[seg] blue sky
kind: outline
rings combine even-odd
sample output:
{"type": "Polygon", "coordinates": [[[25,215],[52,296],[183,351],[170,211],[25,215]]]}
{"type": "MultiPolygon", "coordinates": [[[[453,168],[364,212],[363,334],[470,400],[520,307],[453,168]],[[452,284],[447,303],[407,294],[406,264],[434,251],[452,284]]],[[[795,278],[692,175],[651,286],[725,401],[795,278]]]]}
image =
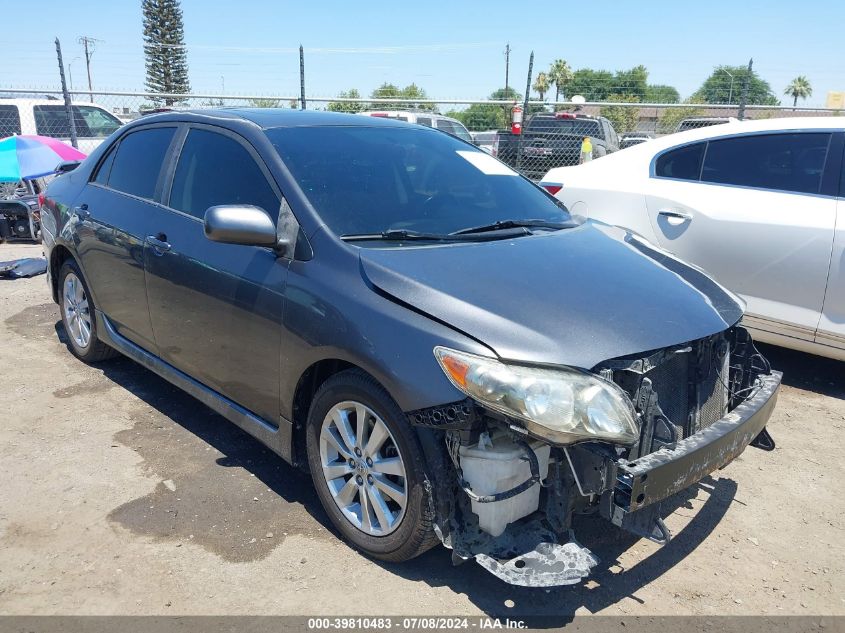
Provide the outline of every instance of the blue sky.
{"type": "MultiPolygon", "coordinates": [[[[246,0],[182,0],[193,92],[240,94],[298,94],[298,44],[306,48],[307,95],[330,96],[355,87],[366,95],[385,80],[401,85],[415,82],[437,98],[482,98],[504,84],[504,46],[511,42],[511,84],[524,91],[529,52],[535,50],[535,75],[557,57],[566,59],[574,69],[585,66],[614,70],[644,64],[650,71],[650,82],[674,85],[686,97],[695,90],[717,64],[744,65],[753,55],[756,69],[779,95],[791,78],[803,73],[810,79],[815,93],[806,105],[823,105],[828,90],[845,90],[845,52],[842,47],[845,1],[823,0],[800,3],[783,1],[686,3],[681,1],[578,3],[552,2],[417,2],[302,2],[246,0]]],[[[40,0],[35,18],[21,0],[3,0],[8,9],[18,4],[23,21],[35,20],[31,28],[6,29],[0,63],[0,87],[52,87],[58,84],[53,38],[59,36],[75,87],[83,89],[85,72],[79,35],[99,38],[91,65],[95,89],[142,90],[144,81],[140,0],[40,0]]]]}

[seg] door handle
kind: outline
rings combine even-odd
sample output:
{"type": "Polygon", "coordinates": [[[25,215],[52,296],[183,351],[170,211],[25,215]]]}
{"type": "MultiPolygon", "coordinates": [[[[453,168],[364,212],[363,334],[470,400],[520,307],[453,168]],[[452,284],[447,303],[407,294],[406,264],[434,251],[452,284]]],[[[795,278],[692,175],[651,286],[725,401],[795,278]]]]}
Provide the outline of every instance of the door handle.
{"type": "Polygon", "coordinates": [[[158,255],[162,255],[171,249],[171,244],[166,241],[167,237],[162,232],[154,236],[152,235],[146,237],[146,242],[150,244],[154,251],[158,255]]]}
{"type": "Polygon", "coordinates": [[[89,218],[91,214],[86,203],[84,203],[72,209],[74,213],[80,220],[84,220],[89,218]]]}
{"type": "Polygon", "coordinates": [[[692,214],[668,209],[662,209],[658,211],[658,215],[666,217],[670,225],[674,226],[678,226],[687,222],[690,222],[693,218],[692,214]]]}

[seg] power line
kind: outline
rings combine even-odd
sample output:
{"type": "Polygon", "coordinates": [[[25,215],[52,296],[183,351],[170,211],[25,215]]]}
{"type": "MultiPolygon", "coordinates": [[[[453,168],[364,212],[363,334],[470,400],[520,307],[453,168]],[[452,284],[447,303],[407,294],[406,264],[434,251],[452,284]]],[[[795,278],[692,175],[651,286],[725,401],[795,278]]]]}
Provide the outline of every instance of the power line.
{"type": "MultiPolygon", "coordinates": [[[[78,42],[84,45],[84,49],[88,82],[88,86],[89,92],[93,92],[90,63],[97,42],[102,42],[102,40],[85,36],[81,36],[78,40],[78,42]]],[[[93,93],[89,96],[91,101],[93,104],[93,93]]]]}

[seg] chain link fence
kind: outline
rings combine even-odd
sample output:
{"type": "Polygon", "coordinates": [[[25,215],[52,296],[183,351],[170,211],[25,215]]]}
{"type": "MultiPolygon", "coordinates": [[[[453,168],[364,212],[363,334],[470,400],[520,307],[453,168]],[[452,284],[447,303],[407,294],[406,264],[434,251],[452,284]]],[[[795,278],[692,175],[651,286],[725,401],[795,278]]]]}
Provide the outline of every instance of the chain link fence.
{"type": "MultiPolygon", "coordinates": [[[[526,110],[520,135],[511,131],[514,100],[363,99],[343,97],[306,97],[307,108],[359,114],[373,113],[431,126],[467,139],[471,136],[478,146],[533,180],[540,180],[550,168],[580,163],[583,149],[594,159],[647,140],[680,131],[724,123],[736,118],[765,119],[780,117],[837,116],[841,113],[835,110],[773,106],[731,106],[693,103],[677,104],[648,104],[620,102],[585,103],[528,101],[518,104],[526,110]]],[[[301,108],[300,97],[295,95],[233,95],[209,94],[164,95],[142,92],[69,92],[72,116],[69,117],[62,90],[0,89],[0,138],[17,134],[35,134],[57,138],[70,142],[75,132],[77,147],[88,154],[105,138],[126,122],[162,110],[230,107],[301,108]]]]}

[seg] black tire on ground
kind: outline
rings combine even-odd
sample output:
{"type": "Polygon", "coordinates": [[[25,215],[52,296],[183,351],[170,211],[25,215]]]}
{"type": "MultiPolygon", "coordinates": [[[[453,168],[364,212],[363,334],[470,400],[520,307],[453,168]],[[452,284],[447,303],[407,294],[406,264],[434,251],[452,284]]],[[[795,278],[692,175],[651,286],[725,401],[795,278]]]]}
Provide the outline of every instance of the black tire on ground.
{"type": "Polygon", "coordinates": [[[309,410],[306,432],[307,457],[313,482],[323,507],[346,541],[367,555],[384,561],[401,562],[415,557],[431,548],[439,542],[433,530],[433,505],[425,485],[425,462],[417,437],[402,411],[382,386],[369,375],[357,369],[350,369],[334,375],[319,388],[309,410]],[[345,401],[352,401],[363,404],[378,415],[392,434],[405,466],[407,491],[407,502],[404,515],[399,525],[389,534],[382,536],[370,535],[355,526],[339,509],[332,496],[322,469],[319,440],[323,421],[334,406],[345,401]]]}
{"type": "Polygon", "coordinates": [[[95,306],[86,282],[76,262],[72,259],[67,259],[61,266],[58,277],[58,294],[60,311],[63,324],[67,337],[67,345],[71,352],[78,358],[87,363],[94,363],[102,361],[118,356],[118,352],[111,347],[100,341],[97,335],[97,327],[95,315],[95,306]],[[86,346],[82,346],[75,340],[68,322],[64,291],[66,278],[73,273],[81,283],[87,302],[87,308],[90,319],[90,339],[86,346]]]}

